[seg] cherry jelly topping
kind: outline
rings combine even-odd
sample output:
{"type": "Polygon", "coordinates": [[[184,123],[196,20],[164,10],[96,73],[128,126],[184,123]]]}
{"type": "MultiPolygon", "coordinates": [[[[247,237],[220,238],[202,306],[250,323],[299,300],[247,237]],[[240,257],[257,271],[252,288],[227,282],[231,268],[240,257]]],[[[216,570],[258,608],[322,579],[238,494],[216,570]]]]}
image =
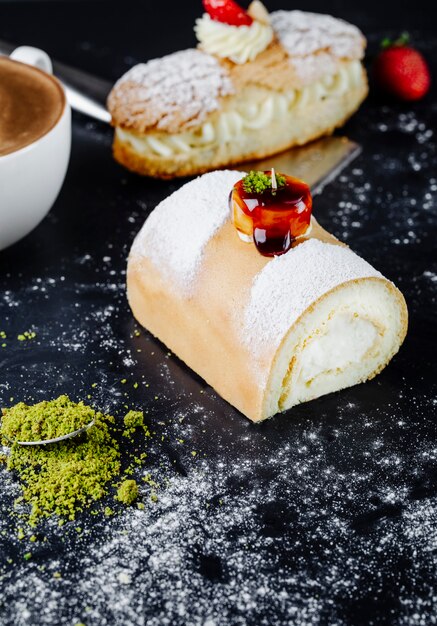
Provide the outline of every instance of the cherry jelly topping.
{"type": "MultiPolygon", "coordinates": [[[[247,192],[244,187],[243,179],[236,183],[230,195],[230,206],[232,214],[232,220],[242,240],[254,242],[259,252],[265,256],[274,256],[283,254],[290,249],[295,239],[305,234],[310,226],[312,206],[312,199],[309,187],[305,182],[290,176],[281,175],[286,182],[275,190],[270,188],[260,192],[247,192]]],[[[265,174],[271,177],[271,172],[266,170],[265,174]]]]}

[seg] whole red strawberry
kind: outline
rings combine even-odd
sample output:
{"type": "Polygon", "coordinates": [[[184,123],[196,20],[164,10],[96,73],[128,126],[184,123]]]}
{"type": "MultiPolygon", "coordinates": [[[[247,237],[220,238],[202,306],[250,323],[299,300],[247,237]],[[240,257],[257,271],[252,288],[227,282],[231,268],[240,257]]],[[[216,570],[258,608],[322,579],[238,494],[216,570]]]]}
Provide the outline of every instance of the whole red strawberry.
{"type": "Polygon", "coordinates": [[[405,101],[412,101],[421,99],[429,91],[431,80],[429,68],[422,54],[408,44],[409,37],[404,33],[397,41],[393,42],[385,39],[382,43],[383,49],[375,60],[374,69],[374,76],[381,89],[405,101]]]}
{"type": "Polygon", "coordinates": [[[253,21],[246,11],[233,0],[203,0],[204,8],[213,20],[235,26],[250,25],[253,21]]]}

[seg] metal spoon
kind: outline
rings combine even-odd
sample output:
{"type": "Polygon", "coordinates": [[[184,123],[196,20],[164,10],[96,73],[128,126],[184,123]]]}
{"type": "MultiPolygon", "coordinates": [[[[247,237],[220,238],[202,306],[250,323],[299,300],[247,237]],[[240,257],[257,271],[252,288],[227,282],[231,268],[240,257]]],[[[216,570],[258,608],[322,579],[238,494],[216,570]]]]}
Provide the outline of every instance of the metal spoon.
{"type": "Polygon", "coordinates": [[[35,441],[24,441],[12,440],[4,434],[3,435],[6,439],[12,443],[25,446],[29,446],[44,445],[60,442],[77,436],[86,431],[95,424],[95,420],[92,420],[90,423],[76,430],[61,436],[55,438],[43,440],[35,441]]]}

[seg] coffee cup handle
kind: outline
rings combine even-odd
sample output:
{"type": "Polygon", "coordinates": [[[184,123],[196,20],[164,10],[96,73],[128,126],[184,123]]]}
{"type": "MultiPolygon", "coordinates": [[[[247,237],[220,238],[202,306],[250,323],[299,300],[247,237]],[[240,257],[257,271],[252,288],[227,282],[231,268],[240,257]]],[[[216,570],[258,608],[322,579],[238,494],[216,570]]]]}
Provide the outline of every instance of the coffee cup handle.
{"type": "MultiPolygon", "coordinates": [[[[80,85],[78,90],[74,85],[74,71],[65,77],[67,67],[63,66],[63,72],[59,72],[61,66],[57,63],[56,70],[57,77],[60,78],[67,97],[68,102],[72,108],[82,113],[100,121],[107,123],[111,123],[111,116],[105,107],[93,98],[88,96],[84,92],[85,84],[80,85]]],[[[10,58],[36,67],[50,74],[53,74],[53,67],[51,59],[44,50],[29,46],[20,46],[10,54],[10,58]]],[[[86,82],[90,82],[89,77],[86,82]]]]}
{"type": "Polygon", "coordinates": [[[53,72],[53,68],[51,60],[47,53],[39,48],[28,46],[19,46],[10,55],[11,59],[34,66],[47,73],[52,74],[53,72]]]}

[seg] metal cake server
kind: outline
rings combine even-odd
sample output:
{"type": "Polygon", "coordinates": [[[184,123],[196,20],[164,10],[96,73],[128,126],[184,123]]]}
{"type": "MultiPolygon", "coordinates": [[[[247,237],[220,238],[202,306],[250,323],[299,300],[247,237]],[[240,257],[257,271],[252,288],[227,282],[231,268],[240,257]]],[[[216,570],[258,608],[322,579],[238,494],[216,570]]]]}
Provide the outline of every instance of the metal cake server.
{"type": "MultiPolygon", "coordinates": [[[[278,171],[290,172],[295,176],[304,180],[310,185],[313,195],[319,194],[323,188],[338,176],[340,172],[352,162],[361,153],[361,147],[356,143],[343,136],[333,136],[320,139],[302,147],[294,148],[268,158],[257,161],[244,163],[238,168],[247,171],[254,169],[269,169],[273,167],[278,171]]],[[[112,87],[109,81],[96,77],[86,72],[52,60],[54,73],[64,85],[69,103],[73,109],[92,118],[105,123],[110,123],[111,117],[105,105],[106,99],[112,87]]],[[[11,44],[0,40],[0,54],[10,54],[17,47],[11,44]]]]}
{"type": "Polygon", "coordinates": [[[269,158],[251,162],[243,163],[238,168],[248,172],[252,169],[267,170],[273,166],[276,171],[290,173],[294,176],[303,180],[309,184],[312,195],[320,194],[325,186],[335,179],[361,152],[361,146],[344,136],[328,136],[312,142],[304,146],[293,148],[269,158]]]}

